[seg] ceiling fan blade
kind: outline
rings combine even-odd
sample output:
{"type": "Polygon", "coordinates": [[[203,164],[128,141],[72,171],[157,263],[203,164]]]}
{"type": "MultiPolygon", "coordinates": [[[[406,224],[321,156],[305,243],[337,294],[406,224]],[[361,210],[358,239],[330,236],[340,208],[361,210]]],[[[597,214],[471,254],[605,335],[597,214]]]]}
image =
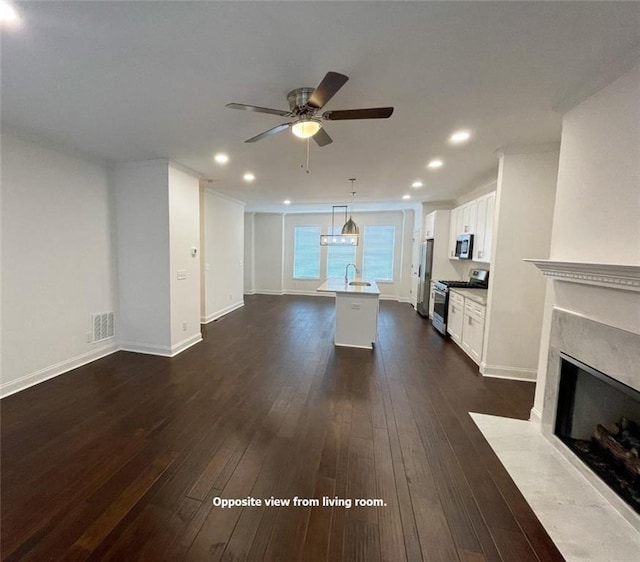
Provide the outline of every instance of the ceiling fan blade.
{"type": "Polygon", "coordinates": [[[264,138],[280,132],[290,127],[291,123],[283,123],[259,134],[251,138],[246,140],[245,143],[252,143],[260,140],[264,138]]]}
{"type": "Polygon", "coordinates": [[[333,141],[324,128],[322,128],[312,137],[315,142],[321,147],[332,143],[333,141]]]}
{"type": "Polygon", "coordinates": [[[391,107],[383,107],[379,108],[354,109],[350,110],[336,110],[323,113],[322,118],[326,120],[342,120],[365,119],[378,119],[389,118],[392,114],[395,108],[391,107]]]}
{"type": "Polygon", "coordinates": [[[347,76],[336,72],[330,71],[325,76],[321,82],[308,99],[307,105],[313,108],[318,109],[323,107],[338,91],[349,79],[347,76]]]}
{"type": "Polygon", "coordinates": [[[291,114],[289,111],[267,108],[257,106],[242,104],[234,103],[230,103],[224,106],[231,109],[235,109],[254,112],[270,114],[282,116],[290,116],[291,114]]]}

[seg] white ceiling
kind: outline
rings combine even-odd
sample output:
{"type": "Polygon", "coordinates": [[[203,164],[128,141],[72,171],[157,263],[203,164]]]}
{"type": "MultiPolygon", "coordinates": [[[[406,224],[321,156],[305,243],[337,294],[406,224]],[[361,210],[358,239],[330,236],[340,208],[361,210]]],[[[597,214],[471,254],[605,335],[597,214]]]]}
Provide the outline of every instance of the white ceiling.
{"type": "Polygon", "coordinates": [[[414,201],[451,200],[497,169],[496,149],[509,145],[559,141],[561,122],[558,109],[577,99],[586,87],[633,56],[640,41],[640,3],[542,2],[505,3],[407,2],[32,2],[17,4],[23,20],[21,28],[2,32],[2,122],[4,128],[32,135],[115,162],[169,158],[213,180],[212,188],[256,206],[278,204],[285,198],[304,204],[346,201],[350,195],[349,177],[356,176],[357,202],[399,201],[403,193],[411,193],[414,201]],[[297,86],[315,87],[329,69],[346,74],[351,79],[327,105],[326,110],[393,105],[396,111],[389,120],[326,123],[326,129],[335,141],[322,149],[311,143],[311,173],[303,173],[306,143],[285,132],[251,145],[242,141],[285,120],[280,117],[225,109],[225,103],[235,102],[287,109],[286,93],[297,86]],[[448,135],[460,126],[474,131],[473,141],[461,148],[447,145],[448,135]],[[211,156],[222,149],[232,158],[224,168],[214,163],[211,156]],[[432,157],[443,157],[446,165],[436,172],[424,169],[432,157]],[[258,179],[248,187],[240,177],[250,169],[258,179]],[[412,190],[409,185],[418,177],[426,183],[422,189],[412,190]]]}

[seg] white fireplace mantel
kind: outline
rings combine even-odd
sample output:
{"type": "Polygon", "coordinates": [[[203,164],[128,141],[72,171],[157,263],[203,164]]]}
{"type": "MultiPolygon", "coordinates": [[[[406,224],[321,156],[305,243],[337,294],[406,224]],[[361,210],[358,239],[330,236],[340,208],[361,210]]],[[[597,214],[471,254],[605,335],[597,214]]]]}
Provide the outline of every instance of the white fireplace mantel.
{"type": "Polygon", "coordinates": [[[559,280],[600,286],[631,291],[640,291],[640,266],[634,265],[611,264],[572,262],[532,259],[524,259],[525,262],[533,263],[545,276],[559,280]]]}

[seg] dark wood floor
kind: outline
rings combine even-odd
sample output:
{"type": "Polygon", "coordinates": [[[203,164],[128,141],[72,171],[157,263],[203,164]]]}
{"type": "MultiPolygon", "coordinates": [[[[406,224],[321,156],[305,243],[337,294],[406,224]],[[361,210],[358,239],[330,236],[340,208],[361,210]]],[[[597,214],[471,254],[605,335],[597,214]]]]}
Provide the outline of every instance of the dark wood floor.
{"type": "Polygon", "coordinates": [[[468,411],[527,418],[535,390],[531,384],[482,378],[458,348],[442,338],[406,304],[382,302],[376,351],[333,348],[333,298],[248,296],[244,308],[204,328],[204,342],[171,359],[121,352],[2,400],[2,560],[320,560],[402,561],[563,560],[544,530],[469,416],[468,411]],[[223,509],[212,506],[212,497],[239,498],[300,497],[383,498],[387,507],[295,508],[256,507],[223,509]]]}

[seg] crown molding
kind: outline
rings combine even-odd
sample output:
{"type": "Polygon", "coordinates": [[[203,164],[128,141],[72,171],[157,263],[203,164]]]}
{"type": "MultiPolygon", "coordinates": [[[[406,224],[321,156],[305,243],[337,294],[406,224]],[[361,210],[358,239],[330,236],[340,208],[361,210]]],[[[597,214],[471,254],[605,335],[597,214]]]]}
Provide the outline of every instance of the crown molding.
{"type": "Polygon", "coordinates": [[[610,264],[559,261],[549,260],[526,259],[522,261],[532,263],[547,277],[558,280],[593,285],[622,290],[633,291],[640,291],[640,266],[636,265],[610,264]]]}

